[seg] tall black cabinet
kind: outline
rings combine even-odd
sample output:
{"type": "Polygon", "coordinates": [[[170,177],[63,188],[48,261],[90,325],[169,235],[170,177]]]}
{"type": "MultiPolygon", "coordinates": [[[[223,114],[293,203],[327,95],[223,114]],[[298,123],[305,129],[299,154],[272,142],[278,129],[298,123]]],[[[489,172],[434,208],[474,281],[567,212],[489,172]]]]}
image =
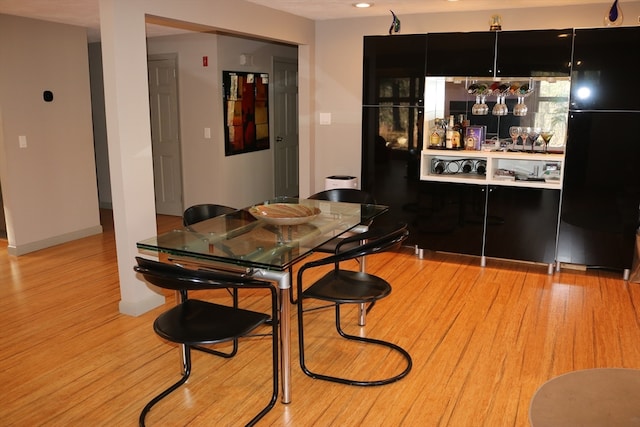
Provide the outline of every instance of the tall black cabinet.
{"type": "Polygon", "coordinates": [[[640,102],[633,88],[634,77],[626,65],[640,61],[640,27],[618,27],[595,29],[576,29],[575,35],[569,127],[557,258],[558,262],[572,263],[618,270],[629,270],[632,266],[635,237],[640,221],[640,134],[636,128],[640,120],[640,102]]]}
{"type": "Polygon", "coordinates": [[[390,213],[380,218],[380,222],[411,221],[410,217],[415,210],[413,202],[415,189],[419,181],[419,158],[423,140],[422,129],[423,113],[424,82],[426,59],[426,34],[412,35],[374,36],[364,38],[363,79],[363,98],[362,161],[361,186],[375,197],[378,203],[385,204],[391,207],[390,213]]]}

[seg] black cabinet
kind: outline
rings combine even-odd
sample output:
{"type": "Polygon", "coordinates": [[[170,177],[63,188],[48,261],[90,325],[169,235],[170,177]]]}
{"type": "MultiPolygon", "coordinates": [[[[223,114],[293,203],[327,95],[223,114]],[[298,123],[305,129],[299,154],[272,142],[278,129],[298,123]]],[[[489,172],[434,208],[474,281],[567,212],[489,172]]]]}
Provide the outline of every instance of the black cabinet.
{"type": "MultiPolygon", "coordinates": [[[[415,211],[416,188],[419,180],[419,154],[422,148],[423,138],[422,133],[425,67],[426,61],[426,34],[413,35],[369,36],[364,38],[363,82],[363,110],[361,187],[372,194],[378,203],[390,206],[390,212],[381,218],[379,222],[404,221],[411,225],[415,211]]],[[[411,232],[411,238],[415,238],[415,233],[411,232]]]]}
{"type": "MultiPolygon", "coordinates": [[[[401,78],[411,78],[411,102],[417,103],[423,98],[424,85],[415,79],[423,80],[425,73],[426,49],[427,34],[417,34],[415,35],[371,36],[364,37],[363,80],[363,105],[378,105],[381,101],[380,97],[389,98],[392,94],[381,93],[381,85],[385,79],[390,80],[401,78]]],[[[409,95],[397,93],[398,97],[405,97],[409,95]]],[[[395,90],[401,91],[401,88],[395,88],[395,90]]],[[[391,86],[389,90],[394,90],[391,86]]]]}
{"type": "Polygon", "coordinates": [[[486,185],[481,185],[434,182],[421,182],[418,196],[417,207],[418,214],[415,219],[414,226],[421,239],[419,247],[432,250],[465,254],[478,256],[482,255],[485,211],[486,201],[486,185]]]}
{"type": "Polygon", "coordinates": [[[497,66],[496,77],[515,77],[519,76],[542,77],[566,77],[570,75],[571,69],[571,58],[573,42],[573,29],[565,29],[561,30],[536,30],[499,32],[497,38],[497,51],[496,60],[497,66]]]}
{"type": "Polygon", "coordinates": [[[615,28],[575,29],[573,62],[572,75],[571,108],[575,110],[627,110],[636,111],[640,110],[640,102],[638,98],[638,92],[635,88],[635,80],[632,65],[640,62],[640,27],[617,27],[615,28]]]}
{"type": "Polygon", "coordinates": [[[558,246],[558,261],[562,262],[620,270],[631,269],[636,231],[639,225],[640,205],[640,140],[634,126],[640,119],[640,112],[623,112],[592,111],[570,113],[569,124],[569,137],[566,150],[562,206],[558,246]]]}
{"type": "Polygon", "coordinates": [[[432,250],[507,259],[554,264],[556,251],[556,240],[560,199],[560,190],[489,185],[435,182],[422,182],[418,202],[418,214],[415,224],[423,239],[420,247],[432,250]]]}
{"type": "Polygon", "coordinates": [[[426,76],[457,76],[462,77],[466,76],[489,77],[494,76],[495,64],[496,32],[470,32],[466,33],[429,33],[427,40],[427,55],[426,76]]]}
{"type": "Polygon", "coordinates": [[[488,257],[502,258],[551,264],[555,263],[556,240],[560,199],[560,190],[501,186],[489,186],[486,225],[486,237],[484,255],[488,257]]]}

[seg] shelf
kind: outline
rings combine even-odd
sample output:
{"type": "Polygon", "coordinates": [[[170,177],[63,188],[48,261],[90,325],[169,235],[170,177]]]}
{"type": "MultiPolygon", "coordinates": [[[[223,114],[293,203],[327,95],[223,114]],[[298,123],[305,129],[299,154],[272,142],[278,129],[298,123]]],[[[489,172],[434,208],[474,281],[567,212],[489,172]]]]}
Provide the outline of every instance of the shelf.
{"type": "Polygon", "coordinates": [[[564,154],[491,151],[426,149],[421,152],[421,172],[420,179],[424,181],[459,183],[465,183],[477,185],[491,185],[532,188],[562,189],[562,181],[564,154]],[[495,174],[499,170],[508,171],[513,174],[511,178],[495,174]]]}

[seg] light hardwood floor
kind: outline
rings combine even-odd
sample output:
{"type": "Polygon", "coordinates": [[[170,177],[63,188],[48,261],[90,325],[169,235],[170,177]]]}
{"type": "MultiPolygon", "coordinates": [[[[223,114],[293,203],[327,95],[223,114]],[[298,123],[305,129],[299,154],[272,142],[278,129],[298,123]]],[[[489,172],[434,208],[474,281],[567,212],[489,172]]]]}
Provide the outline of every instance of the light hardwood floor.
{"type": "MultiPolygon", "coordinates": [[[[549,276],[544,266],[490,260],[483,269],[475,258],[429,252],[424,260],[418,259],[410,247],[396,253],[379,255],[368,260],[368,271],[383,276],[393,284],[393,293],[374,307],[362,333],[399,343],[413,355],[414,368],[407,378],[384,387],[358,388],[311,379],[302,374],[297,363],[296,310],[292,309],[292,404],[277,404],[259,426],[528,426],[528,407],[535,390],[548,379],[572,370],[599,367],[640,368],[640,284],[622,281],[619,274],[600,271],[565,271],[549,276]]],[[[108,214],[104,217],[105,233],[19,257],[7,256],[5,240],[0,243],[0,314],[3,342],[0,351],[0,426],[134,426],[145,402],[178,378],[178,350],[158,338],[152,330],[153,319],[175,302],[170,294],[165,305],[136,318],[118,313],[119,292],[113,231],[108,214]]],[[[254,338],[242,343],[238,357],[226,360],[195,352],[193,376],[188,384],[153,408],[147,419],[147,426],[221,426],[242,425],[267,401],[269,394],[269,340],[254,338]]],[[[352,374],[385,373],[397,368],[395,359],[373,352],[361,352],[359,346],[343,346],[332,332],[333,316],[330,310],[308,314],[309,361],[314,367],[336,370],[343,366],[352,374]]],[[[253,294],[242,294],[242,304],[255,308],[266,307],[264,298],[253,294]]],[[[355,311],[346,311],[344,318],[349,330],[359,334],[355,311]]],[[[180,224],[177,217],[159,217],[160,231],[180,224]]]]}

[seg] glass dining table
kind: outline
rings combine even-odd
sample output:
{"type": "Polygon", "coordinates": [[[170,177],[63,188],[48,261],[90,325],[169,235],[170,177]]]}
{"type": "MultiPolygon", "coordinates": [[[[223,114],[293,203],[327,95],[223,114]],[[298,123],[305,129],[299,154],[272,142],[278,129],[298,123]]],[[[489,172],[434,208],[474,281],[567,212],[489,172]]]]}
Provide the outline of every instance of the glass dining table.
{"type": "Polygon", "coordinates": [[[138,251],[157,257],[159,253],[168,254],[168,261],[175,263],[189,263],[241,274],[276,282],[279,289],[280,311],[280,339],[282,403],[291,402],[290,317],[291,267],[328,241],[347,232],[361,232],[366,230],[365,224],[388,210],[388,206],[289,198],[276,198],[241,210],[199,222],[188,227],[173,230],[137,243],[138,251]]]}

